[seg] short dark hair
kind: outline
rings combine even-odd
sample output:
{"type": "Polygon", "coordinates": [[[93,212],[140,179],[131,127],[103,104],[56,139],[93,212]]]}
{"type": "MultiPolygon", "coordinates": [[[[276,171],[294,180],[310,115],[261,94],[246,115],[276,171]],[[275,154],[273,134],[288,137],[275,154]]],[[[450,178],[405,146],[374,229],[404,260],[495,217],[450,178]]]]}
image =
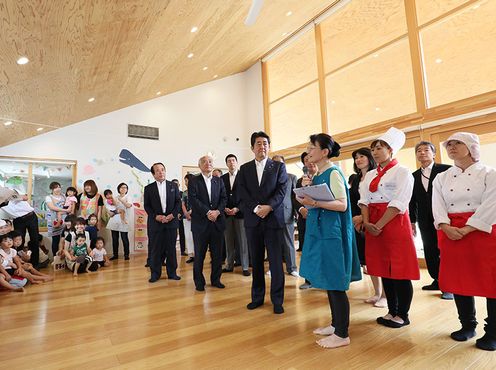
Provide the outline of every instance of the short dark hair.
{"type": "Polygon", "coordinates": [[[95,218],[97,218],[98,219],[96,214],[93,213],[91,214],[87,217],[87,220],[89,220],[94,217],[95,218]]]}
{"type": "Polygon", "coordinates": [[[7,234],[0,235],[0,242],[4,241],[6,239],[11,239],[11,240],[13,239],[11,235],[9,234],[11,233],[7,233],[7,234]]]}
{"type": "Polygon", "coordinates": [[[106,189],[104,192],[104,197],[105,197],[109,194],[113,194],[113,193],[110,189],[106,189]]]}
{"type": "Polygon", "coordinates": [[[305,162],[304,161],[306,157],[308,154],[307,152],[303,152],[300,157],[300,159],[303,165],[305,165],[305,162]]]}
{"type": "Polygon", "coordinates": [[[211,172],[218,171],[220,174],[221,176],[223,173],[223,171],[221,169],[217,168],[216,168],[211,172]]]}
{"type": "Polygon", "coordinates": [[[11,235],[12,239],[19,237],[22,237],[21,231],[20,233],[18,230],[12,230],[9,234],[11,235]]]}
{"type": "Polygon", "coordinates": [[[318,134],[310,135],[310,141],[313,145],[317,145],[323,150],[328,148],[328,153],[327,157],[330,158],[339,156],[341,146],[336,142],[333,139],[330,135],[323,133],[318,134]]]}
{"type": "Polygon", "coordinates": [[[70,186],[68,187],[67,187],[65,195],[67,196],[68,191],[73,191],[77,196],[77,189],[74,187],[70,186]]]}
{"type": "Polygon", "coordinates": [[[267,139],[269,145],[270,143],[270,138],[266,133],[262,131],[260,131],[252,133],[250,141],[251,143],[251,147],[253,148],[257,138],[263,138],[267,139]]]}
{"type": "Polygon", "coordinates": [[[367,157],[367,158],[369,162],[368,169],[367,171],[369,171],[376,168],[378,166],[377,165],[373,157],[370,149],[365,147],[362,147],[352,152],[353,163],[353,167],[356,174],[361,174],[361,170],[357,167],[355,163],[356,155],[359,154],[367,157]]]}
{"type": "Polygon", "coordinates": [[[127,184],[123,182],[121,183],[117,186],[117,190],[120,194],[120,191],[121,187],[125,186],[129,188],[127,184]]]}
{"type": "Polygon", "coordinates": [[[95,239],[95,245],[96,243],[96,242],[101,241],[102,241],[105,246],[105,239],[102,237],[100,236],[95,239]]]}
{"type": "Polygon", "coordinates": [[[285,163],[285,159],[284,156],[280,155],[274,155],[272,158],[272,160],[275,160],[275,158],[280,158],[282,161],[283,162],[285,163]]]}
{"type": "Polygon", "coordinates": [[[80,238],[82,238],[86,240],[86,235],[83,233],[78,233],[80,234],[76,234],[76,240],[80,238]]]}
{"type": "Polygon", "coordinates": [[[423,146],[428,146],[435,155],[436,153],[436,148],[433,143],[432,143],[428,141],[421,141],[415,145],[415,151],[416,153],[419,147],[425,145],[423,146]]]}
{"type": "Polygon", "coordinates": [[[177,179],[172,179],[171,182],[179,183],[179,180],[177,179]]]}
{"type": "Polygon", "coordinates": [[[81,217],[77,217],[74,223],[74,225],[83,224],[81,225],[86,225],[87,223],[85,219],[81,217]]]}
{"type": "Polygon", "coordinates": [[[238,160],[236,156],[237,155],[232,154],[228,154],[225,158],[225,163],[227,163],[227,160],[230,158],[235,158],[237,162],[238,160]]]}
{"type": "Polygon", "coordinates": [[[162,165],[164,168],[165,170],[165,166],[164,164],[160,162],[157,162],[153,164],[150,169],[151,172],[154,176],[155,172],[154,167],[157,165],[162,165]]]}
{"type": "Polygon", "coordinates": [[[59,182],[53,181],[55,182],[51,182],[49,186],[49,189],[52,190],[53,190],[58,187],[61,187],[61,184],[59,182]]]}

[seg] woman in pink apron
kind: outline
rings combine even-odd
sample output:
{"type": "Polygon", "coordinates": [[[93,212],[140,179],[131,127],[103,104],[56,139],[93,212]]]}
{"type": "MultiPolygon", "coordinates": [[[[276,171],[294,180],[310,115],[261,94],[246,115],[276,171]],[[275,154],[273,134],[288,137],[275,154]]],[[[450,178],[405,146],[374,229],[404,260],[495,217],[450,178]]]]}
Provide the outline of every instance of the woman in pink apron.
{"type": "Polygon", "coordinates": [[[369,275],[381,277],[388,304],[388,313],[384,316],[377,319],[378,323],[391,328],[399,328],[410,324],[408,314],[413,296],[413,289],[411,280],[418,280],[420,275],[409,216],[407,212],[413,189],[414,180],[409,169],[399,164],[397,160],[393,158],[405,143],[405,136],[403,132],[392,127],[386,133],[371,144],[372,155],[378,165],[377,169],[369,171],[360,185],[360,198],[359,202],[362,212],[363,225],[365,229],[365,259],[369,275]]]}
{"type": "Polygon", "coordinates": [[[104,205],[102,196],[98,192],[98,188],[94,180],[86,180],[83,185],[84,191],[77,196],[78,200],[80,217],[82,217],[86,220],[90,214],[95,214],[98,220],[98,224],[100,224],[102,209],[103,205],[104,205]]]}
{"type": "Polygon", "coordinates": [[[453,160],[455,165],[435,178],[433,185],[433,208],[434,224],[438,231],[440,254],[440,264],[439,283],[442,290],[453,292],[462,328],[450,334],[455,341],[466,341],[476,335],[475,329],[477,325],[474,296],[487,297],[487,315],[485,329],[485,335],[476,341],[476,346],[482,350],[496,351],[496,170],[480,163],[480,145],[478,136],[471,133],[460,132],[454,134],[443,144],[447,150],[449,158],[453,160]]]}

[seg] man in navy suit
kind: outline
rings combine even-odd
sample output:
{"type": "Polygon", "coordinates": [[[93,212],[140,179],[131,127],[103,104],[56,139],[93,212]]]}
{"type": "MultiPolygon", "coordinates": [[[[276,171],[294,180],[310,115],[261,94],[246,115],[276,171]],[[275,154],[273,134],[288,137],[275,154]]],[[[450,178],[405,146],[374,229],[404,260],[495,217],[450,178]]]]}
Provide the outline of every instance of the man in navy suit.
{"type": "Polygon", "coordinates": [[[178,188],[174,183],[165,180],[165,176],[166,172],[165,167],[162,163],[154,163],[151,168],[151,172],[156,181],[148,185],[144,189],[144,207],[148,215],[148,228],[149,248],[151,248],[150,259],[149,263],[151,274],[150,283],[154,283],[160,279],[162,270],[162,262],[166,259],[166,267],[168,278],[174,280],[180,280],[180,278],[176,273],[177,266],[176,249],[175,247],[178,224],[178,220],[177,216],[181,208],[181,202],[178,188]]]}
{"type": "Polygon", "coordinates": [[[263,305],[265,294],[264,260],[266,247],[269,261],[269,266],[271,273],[271,297],[274,313],[279,314],[283,313],[284,285],[284,276],[282,262],[282,247],[283,227],[285,227],[283,203],[288,179],[285,164],[271,160],[268,156],[270,148],[270,137],[262,131],[251,134],[251,149],[255,155],[255,159],[241,166],[238,176],[238,184],[247,238],[252,260],[252,282],[251,301],[246,307],[251,310],[263,305]]]}
{"type": "Polygon", "coordinates": [[[193,270],[193,277],[195,285],[197,291],[204,291],[206,282],[203,273],[203,266],[206,253],[210,247],[212,262],[210,279],[211,285],[221,289],[225,287],[220,280],[222,272],[222,241],[224,237],[225,223],[224,209],[226,205],[227,199],[226,193],[222,179],[218,177],[212,176],[213,166],[213,158],[207,155],[200,158],[199,163],[201,174],[193,178],[188,185],[188,196],[192,211],[191,216],[191,227],[193,235],[195,254],[193,270]]]}

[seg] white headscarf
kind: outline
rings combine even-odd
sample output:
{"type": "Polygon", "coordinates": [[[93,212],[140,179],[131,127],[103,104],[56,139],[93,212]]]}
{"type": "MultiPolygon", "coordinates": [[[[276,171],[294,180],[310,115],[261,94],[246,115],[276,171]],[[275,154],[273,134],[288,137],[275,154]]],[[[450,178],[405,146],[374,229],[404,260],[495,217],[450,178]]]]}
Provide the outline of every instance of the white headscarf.
{"type": "Polygon", "coordinates": [[[448,142],[451,141],[459,141],[465,144],[467,147],[473,160],[477,162],[480,160],[480,143],[478,135],[472,133],[464,132],[457,132],[450,136],[443,144],[444,147],[447,148],[448,142]]]}

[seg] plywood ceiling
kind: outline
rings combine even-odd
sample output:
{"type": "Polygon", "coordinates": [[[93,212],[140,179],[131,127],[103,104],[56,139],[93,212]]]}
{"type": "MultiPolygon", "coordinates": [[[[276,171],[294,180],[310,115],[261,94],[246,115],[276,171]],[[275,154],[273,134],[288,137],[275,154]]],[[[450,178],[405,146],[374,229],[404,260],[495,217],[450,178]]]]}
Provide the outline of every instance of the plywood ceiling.
{"type": "Polygon", "coordinates": [[[246,70],[264,54],[294,31],[331,5],[335,1],[311,0],[271,0],[265,2],[255,25],[247,28],[243,22],[252,1],[246,0],[49,0],[40,1],[15,0],[1,0],[0,6],[0,117],[37,124],[17,123],[7,127],[0,123],[0,147],[37,134],[36,127],[43,126],[45,132],[157,97],[155,93],[167,94],[212,80],[215,74],[220,78],[246,70]],[[31,60],[27,65],[19,66],[15,61],[21,56],[26,56],[31,60]],[[199,29],[195,34],[189,31],[196,25],[199,29]],[[193,58],[187,59],[188,53],[195,53],[193,58]],[[88,103],[89,97],[96,97],[94,102],[88,103]],[[288,11],[292,11],[292,16],[285,16],[288,11]]]}

